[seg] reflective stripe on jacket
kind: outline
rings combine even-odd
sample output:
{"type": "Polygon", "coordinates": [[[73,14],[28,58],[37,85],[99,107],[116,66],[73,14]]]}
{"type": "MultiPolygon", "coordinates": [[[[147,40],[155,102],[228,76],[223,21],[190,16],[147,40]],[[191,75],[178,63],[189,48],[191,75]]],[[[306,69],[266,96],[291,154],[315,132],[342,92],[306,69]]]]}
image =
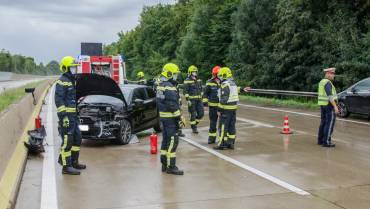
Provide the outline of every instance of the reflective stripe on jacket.
{"type": "Polygon", "coordinates": [[[202,99],[203,92],[202,91],[202,81],[199,79],[195,80],[188,76],[184,82],[183,87],[184,95],[187,100],[190,99],[202,99]]]}
{"type": "Polygon", "coordinates": [[[215,107],[217,107],[219,104],[219,98],[218,93],[220,86],[217,81],[213,78],[207,81],[203,96],[204,96],[203,102],[207,102],[208,104],[208,106],[215,107]]]}
{"type": "Polygon", "coordinates": [[[179,97],[177,89],[169,80],[161,76],[161,79],[156,89],[156,95],[157,105],[160,115],[161,118],[172,118],[181,116],[179,102],[179,97]]]}
{"type": "Polygon", "coordinates": [[[238,88],[234,81],[230,79],[227,80],[222,82],[219,91],[219,97],[220,99],[219,108],[225,110],[236,110],[238,106],[239,97],[238,94],[238,88]]]}
{"type": "Polygon", "coordinates": [[[56,84],[55,93],[55,103],[57,108],[57,112],[58,116],[61,116],[67,114],[71,115],[75,115],[76,113],[76,89],[75,80],[72,74],[70,73],[65,73],[57,80],[56,84]]]}
{"type": "Polygon", "coordinates": [[[325,106],[329,104],[330,98],[337,100],[337,95],[336,90],[334,86],[330,80],[326,79],[322,79],[319,84],[318,89],[318,105],[323,106],[325,106]],[[325,90],[325,85],[329,82],[332,87],[332,94],[331,96],[327,95],[326,91],[325,90]]]}

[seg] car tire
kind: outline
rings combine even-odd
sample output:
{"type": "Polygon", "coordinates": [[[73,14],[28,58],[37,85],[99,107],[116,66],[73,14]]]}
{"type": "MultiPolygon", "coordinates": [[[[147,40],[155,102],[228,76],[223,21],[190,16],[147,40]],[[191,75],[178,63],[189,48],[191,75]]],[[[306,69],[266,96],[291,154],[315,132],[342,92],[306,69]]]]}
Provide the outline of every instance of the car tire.
{"type": "Polygon", "coordinates": [[[161,128],[163,128],[161,123],[159,122],[161,121],[158,121],[157,125],[152,128],[154,129],[156,133],[158,133],[162,132],[163,129],[161,128]]]}
{"type": "Polygon", "coordinates": [[[349,114],[348,108],[344,102],[342,101],[341,100],[338,104],[339,114],[338,113],[339,117],[344,118],[348,117],[350,113],[349,114]]]}
{"type": "Polygon", "coordinates": [[[132,134],[132,129],[131,124],[128,120],[124,119],[121,122],[120,126],[120,130],[116,140],[117,144],[124,145],[128,144],[130,142],[132,134]]]}

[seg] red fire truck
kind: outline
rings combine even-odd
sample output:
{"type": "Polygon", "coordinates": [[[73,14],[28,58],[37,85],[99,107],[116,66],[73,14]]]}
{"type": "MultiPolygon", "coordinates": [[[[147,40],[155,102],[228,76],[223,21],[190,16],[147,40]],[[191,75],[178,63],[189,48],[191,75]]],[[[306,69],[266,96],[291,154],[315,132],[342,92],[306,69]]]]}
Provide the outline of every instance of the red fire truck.
{"type": "Polygon", "coordinates": [[[98,43],[81,43],[81,54],[78,58],[79,65],[78,69],[78,73],[83,73],[87,74],[94,73],[104,75],[110,77],[120,85],[124,84],[124,79],[125,81],[126,75],[125,63],[120,55],[114,56],[102,56],[102,44],[98,43]]]}

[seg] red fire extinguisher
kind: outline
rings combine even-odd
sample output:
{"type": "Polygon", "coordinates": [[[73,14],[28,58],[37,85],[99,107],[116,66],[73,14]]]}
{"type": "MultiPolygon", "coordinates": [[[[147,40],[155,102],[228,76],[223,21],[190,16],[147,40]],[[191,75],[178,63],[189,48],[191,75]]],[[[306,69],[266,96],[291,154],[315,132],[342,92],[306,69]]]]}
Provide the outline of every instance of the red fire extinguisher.
{"type": "Polygon", "coordinates": [[[150,149],[151,154],[157,154],[158,149],[157,148],[157,135],[153,132],[150,137],[150,139],[151,151],[150,149]]]}
{"type": "Polygon", "coordinates": [[[38,115],[35,119],[35,128],[37,129],[41,128],[42,122],[41,123],[41,119],[38,115]]]}

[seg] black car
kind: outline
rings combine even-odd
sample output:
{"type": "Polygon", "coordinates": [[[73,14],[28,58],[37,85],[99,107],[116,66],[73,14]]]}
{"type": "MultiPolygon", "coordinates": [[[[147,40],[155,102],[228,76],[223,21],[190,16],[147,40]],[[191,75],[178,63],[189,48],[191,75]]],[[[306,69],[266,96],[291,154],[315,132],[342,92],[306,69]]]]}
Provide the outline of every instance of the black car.
{"type": "Polygon", "coordinates": [[[366,115],[370,117],[370,78],[367,78],[355,84],[346,90],[338,94],[338,98],[339,116],[342,117],[348,117],[350,113],[356,113],[366,115]]]}
{"type": "Polygon", "coordinates": [[[132,134],[151,128],[160,131],[159,114],[156,105],[156,100],[154,91],[149,87],[141,85],[125,84],[121,86],[117,85],[111,78],[100,75],[92,74],[81,74],[76,76],[77,89],[78,111],[80,122],[80,130],[84,139],[114,139],[120,144],[125,144],[129,143],[132,134]]]}

